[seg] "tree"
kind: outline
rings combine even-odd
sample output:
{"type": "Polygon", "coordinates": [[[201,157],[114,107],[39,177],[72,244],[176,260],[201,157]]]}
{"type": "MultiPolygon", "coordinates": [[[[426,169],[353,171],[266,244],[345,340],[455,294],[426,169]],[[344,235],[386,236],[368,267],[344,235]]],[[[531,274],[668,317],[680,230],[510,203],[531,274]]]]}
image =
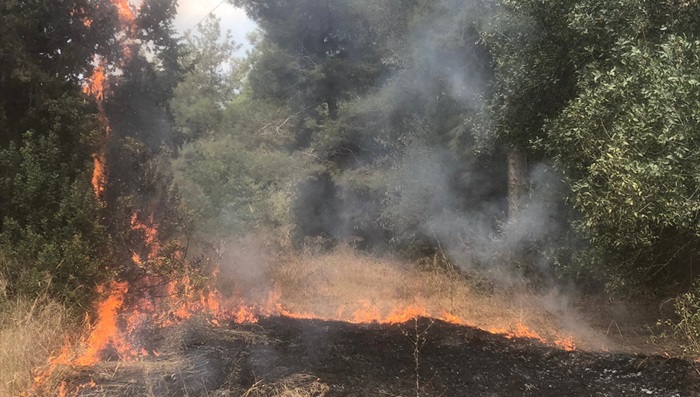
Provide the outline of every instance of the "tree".
{"type": "MultiPolygon", "coordinates": [[[[698,229],[693,220],[698,215],[697,181],[694,175],[698,165],[694,150],[698,141],[699,67],[697,34],[698,20],[688,19],[686,13],[698,5],[670,6],[663,18],[625,21],[623,32],[604,55],[581,70],[578,87],[579,95],[565,108],[560,116],[551,120],[545,129],[547,136],[539,142],[566,172],[573,191],[573,203],[583,216],[575,226],[588,237],[601,262],[609,263],[608,272],[614,275],[617,287],[625,287],[636,282],[657,281],[672,274],[674,279],[681,279],[694,272],[694,266],[698,253],[698,229]]],[[[585,13],[575,13],[576,28],[584,34],[592,30],[585,13]]],[[[654,15],[659,7],[637,2],[639,15],[654,15]]],[[[613,8],[610,14],[614,17],[622,12],[613,8]]],[[[592,44],[591,51],[600,50],[592,44]]]]}
{"type": "MultiPolygon", "coordinates": [[[[211,18],[204,22],[197,33],[188,33],[184,50],[187,55],[183,60],[188,71],[176,89],[173,104],[174,118],[187,134],[186,142],[181,148],[174,164],[175,179],[184,201],[194,212],[199,231],[210,238],[226,237],[231,233],[247,231],[260,226],[284,227],[290,224],[290,201],[294,196],[293,187],[307,170],[314,168],[308,165],[310,157],[299,153],[293,154],[289,149],[293,143],[293,126],[297,124],[298,113],[276,102],[259,99],[253,100],[250,87],[241,80],[252,62],[230,57],[237,46],[232,42],[228,33],[222,34],[218,19],[211,18]]],[[[263,49],[256,47],[251,55],[251,60],[256,60],[263,49]]]]}
{"type": "Polygon", "coordinates": [[[689,82],[695,79],[692,71],[696,61],[690,53],[698,26],[694,2],[652,2],[641,0],[624,0],[612,2],[585,0],[575,2],[518,0],[503,2],[484,38],[495,61],[494,96],[489,102],[489,127],[481,132],[482,139],[501,141],[511,149],[521,151],[533,162],[553,160],[571,188],[571,202],[578,212],[573,225],[590,242],[590,249],[576,255],[589,272],[600,268],[599,264],[610,263],[603,272],[616,275],[614,284],[621,287],[677,272],[674,263],[692,262],[696,251],[692,228],[684,218],[693,216],[693,182],[681,175],[694,167],[692,158],[685,156],[676,162],[676,151],[688,150],[682,143],[658,137],[666,135],[690,137],[694,127],[690,117],[696,98],[689,82]]]}
{"type": "Polygon", "coordinates": [[[241,89],[240,74],[243,68],[240,61],[234,57],[234,52],[241,48],[231,38],[230,31],[221,37],[220,21],[212,16],[202,23],[197,34],[189,34],[185,36],[185,47],[181,61],[183,70],[189,71],[177,86],[171,106],[176,117],[177,125],[185,136],[187,141],[195,140],[204,136],[211,132],[222,122],[223,111],[234,99],[237,91],[241,89]]]}
{"type": "Polygon", "coordinates": [[[101,279],[100,269],[109,258],[108,238],[99,221],[99,210],[89,182],[93,155],[99,133],[95,107],[81,94],[81,77],[92,72],[94,55],[118,57],[114,39],[118,14],[109,1],[67,1],[58,6],[47,1],[30,2],[9,0],[0,3],[0,254],[4,259],[0,270],[10,282],[10,292],[14,294],[34,294],[49,286],[52,294],[65,300],[76,301],[89,295],[91,286],[101,279]]]}

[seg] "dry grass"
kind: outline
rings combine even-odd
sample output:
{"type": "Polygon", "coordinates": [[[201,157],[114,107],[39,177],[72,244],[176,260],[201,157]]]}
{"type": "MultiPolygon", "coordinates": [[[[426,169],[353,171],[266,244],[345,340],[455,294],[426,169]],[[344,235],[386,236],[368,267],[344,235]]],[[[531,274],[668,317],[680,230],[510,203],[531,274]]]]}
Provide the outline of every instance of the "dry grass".
{"type": "Polygon", "coordinates": [[[269,383],[262,381],[257,382],[242,395],[242,397],[325,397],[330,391],[330,386],[320,382],[318,378],[307,374],[296,374],[275,382],[269,383]]]}
{"type": "Polygon", "coordinates": [[[467,280],[457,274],[443,271],[422,271],[416,267],[392,258],[373,258],[346,247],[329,254],[314,255],[304,254],[288,259],[277,267],[273,276],[282,291],[283,304],[294,309],[310,311],[325,317],[338,316],[339,309],[344,307],[342,318],[365,305],[370,305],[379,309],[382,314],[386,314],[395,308],[416,305],[426,308],[430,313],[449,313],[477,323],[484,322],[509,324],[514,317],[520,316],[520,310],[511,302],[506,302],[492,295],[475,292],[467,280]]]}
{"type": "Polygon", "coordinates": [[[12,301],[3,300],[0,296],[0,396],[16,396],[32,385],[32,371],[46,362],[51,353],[60,348],[64,340],[64,335],[68,321],[66,310],[64,306],[41,298],[31,301],[21,299],[12,301]]]}
{"type": "MultiPolygon", "coordinates": [[[[423,270],[415,264],[406,263],[397,259],[372,257],[347,247],[342,247],[331,253],[321,254],[307,252],[288,256],[274,266],[271,275],[282,294],[282,304],[293,312],[312,314],[316,317],[352,321],[354,312],[370,308],[384,317],[397,308],[412,306],[422,307],[429,315],[437,318],[446,313],[461,319],[466,323],[493,332],[514,332],[522,325],[548,339],[555,340],[565,336],[578,336],[577,324],[568,317],[572,311],[570,307],[564,307],[562,296],[540,296],[524,289],[519,291],[510,288],[494,292],[485,292],[459,273],[437,269],[423,270]]],[[[599,340],[591,341],[591,345],[600,348],[599,340]]],[[[579,346],[589,337],[577,339],[579,346]]]]}

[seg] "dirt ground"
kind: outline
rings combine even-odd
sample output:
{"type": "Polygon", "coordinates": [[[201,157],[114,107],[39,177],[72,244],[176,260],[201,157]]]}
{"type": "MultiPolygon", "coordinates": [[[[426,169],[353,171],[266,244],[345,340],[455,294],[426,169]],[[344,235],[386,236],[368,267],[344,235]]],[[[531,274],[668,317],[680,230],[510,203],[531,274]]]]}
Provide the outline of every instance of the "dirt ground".
{"type": "Polygon", "coordinates": [[[108,362],[70,374],[65,389],[81,396],[336,396],[636,396],[700,396],[700,373],[693,363],[681,359],[628,354],[577,351],[568,352],[527,339],[512,339],[471,328],[423,318],[398,325],[354,324],[275,317],[262,320],[256,325],[231,325],[220,328],[197,326],[175,329],[154,339],[154,345],[167,346],[173,353],[138,363],[108,362]]]}

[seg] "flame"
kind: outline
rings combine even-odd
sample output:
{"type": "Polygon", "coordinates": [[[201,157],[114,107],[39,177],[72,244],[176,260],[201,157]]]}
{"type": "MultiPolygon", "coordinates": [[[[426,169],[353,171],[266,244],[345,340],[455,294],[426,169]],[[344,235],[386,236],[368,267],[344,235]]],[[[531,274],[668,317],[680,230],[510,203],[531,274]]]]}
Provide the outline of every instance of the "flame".
{"type": "Polygon", "coordinates": [[[546,343],[546,341],[540,334],[535,331],[530,329],[522,323],[517,323],[514,332],[510,332],[506,333],[507,338],[508,337],[526,338],[530,339],[537,340],[543,343],[546,343]]]}
{"type": "MultiPolygon", "coordinates": [[[[280,288],[273,288],[269,293],[266,301],[259,304],[252,304],[236,299],[224,299],[218,290],[212,287],[202,290],[195,287],[191,278],[187,274],[179,279],[172,280],[162,287],[164,293],[160,298],[146,297],[131,302],[128,298],[131,288],[127,282],[113,282],[102,288],[105,297],[97,304],[97,317],[94,325],[89,328],[88,336],[82,339],[75,346],[67,341],[60,354],[50,360],[49,369],[35,377],[36,384],[44,384],[58,365],[79,366],[90,366],[105,360],[107,351],[114,352],[120,361],[132,361],[147,357],[157,357],[159,353],[148,349],[132,336],[145,324],[168,327],[184,322],[196,315],[208,318],[210,324],[217,327],[227,323],[256,323],[261,318],[269,316],[283,316],[299,319],[313,319],[361,324],[373,323],[398,324],[420,317],[432,318],[458,325],[474,327],[472,323],[448,312],[433,312],[420,299],[409,305],[380,305],[367,300],[342,305],[332,316],[324,316],[312,313],[286,309],[282,303],[282,296],[280,288]]],[[[484,330],[510,338],[526,338],[543,343],[550,343],[568,351],[574,350],[575,346],[572,338],[547,339],[521,322],[514,325],[511,329],[493,328],[484,330]]],[[[95,387],[94,383],[80,385],[72,391],[64,384],[60,386],[59,395],[77,395],[80,390],[95,387]]],[[[156,278],[142,280],[143,286],[155,290],[163,281],[156,278]]],[[[158,230],[153,227],[140,223],[135,216],[134,227],[138,230],[158,230]]],[[[153,237],[152,243],[157,244],[157,233],[143,235],[153,237]]],[[[211,274],[213,284],[218,273],[211,274]]]]}
{"type": "Polygon", "coordinates": [[[106,183],[107,180],[105,170],[106,157],[104,153],[100,152],[101,153],[97,153],[93,156],[94,164],[93,173],[91,181],[95,194],[98,199],[102,198],[105,191],[106,183]]]}
{"type": "Polygon", "coordinates": [[[128,1],[129,0],[111,0],[112,3],[117,9],[120,21],[123,27],[128,26],[133,26],[135,19],[135,15],[128,1]]]}
{"type": "Polygon", "coordinates": [[[105,112],[104,105],[106,82],[106,74],[101,60],[96,60],[97,64],[95,67],[91,76],[87,78],[83,87],[83,92],[94,99],[97,104],[99,115],[100,126],[104,129],[105,133],[103,140],[100,144],[98,150],[93,156],[94,167],[91,181],[95,195],[100,203],[105,191],[107,182],[106,167],[107,160],[106,157],[106,142],[109,136],[109,123],[105,112]]]}
{"type": "Polygon", "coordinates": [[[140,255],[137,253],[132,251],[132,262],[138,266],[139,267],[143,267],[143,265],[144,265],[140,255]]]}
{"type": "MultiPolygon", "coordinates": [[[[94,68],[91,76],[86,79],[86,83],[83,87],[83,92],[87,95],[93,97],[98,104],[101,104],[104,100],[104,96],[106,79],[105,70],[103,65],[98,63],[94,68]]],[[[96,62],[100,62],[99,60],[96,62]]]]}
{"type": "Polygon", "coordinates": [[[131,47],[132,43],[136,42],[136,35],[135,14],[128,0],[110,0],[117,10],[122,30],[122,37],[120,41],[122,53],[121,66],[124,66],[130,62],[133,56],[133,51],[131,47]]]}
{"type": "Polygon", "coordinates": [[[119,333],[119,327],[117,323],[117,318],[119,311],[123,305],[125,296],[129,288],[128,284],[123,282],[121,283],[115,282],[110,285],[108,297],[97,306],[98,319],[88,338],[85,342],[86,347],[86,351],[72,363],[79,366],[86,366],[95,364],[101,360],[101,354],[105,349],[111,345],[118,353],[121,359],[125,359],[134,356],[132,348],[120,338],[116,337],[119,333]]]}
{"type": "Polygon", "coordinates": [[[554,341],[555,345],[561,348],[566,351],[574,351],[576,350],[575,345],[573,338],[569,337],[565,337],[561,339],[558,339],[554,341]]]}
{"type": "MultiPolygon", "coordinates": [[[[110,129],[104,106],[105,94],[107,87],[107,77],[104,65],[106,61],[102,59],[96,59],[96,65],[91,75],[87,78],[83,87],[83,92],[94,99],[98,106],[100,124],[105,133],[98,150],[93,156],[93,173],[91,182],[97,199],[104,205],[103,198],[107,183],[107,159],[106,152],[110,129]]],[[[135,15],[128,0],[110,0],[118,12],[121,28],[125,36],[120,40],[122,49],[122,57],[120,64],[123,68],[132,58],[132,51],[129,44],[134,41],[135,33],[135,15]]],[[[90,27],[93,21],[84,17],[83,22],[85,26],[90,27]]],[[[85,11],[81,9],[77,11],[71,11],[72,15],[79,13],[84,15],[85,11]]]]}
{"type": "Polygon", "coordinates": [[[86,17],[86,13],[85,8],[81,7],[76,10],[76,9],[70,11],[70,15],[73,16],[79,15],[84,26],[90,28],[92,25],[92,20],[86,17]]]}
{"type": "MultiPolygon", "coordinates": [[[[138,220],[138,212],[134,212],[131,217],[130,224],[132,230],[143,232],[145,244],[149,249],[148,259],[154,259],[158,254],[160,250],[160,243],[158,239],[158,225],[154,223],[153,213],[149,217],[150,227],[138,220]]],[[[142,261],[136,252],[133,257],[135,263],[139,264],[142,261]]]]}
{"type": "MultiPolygon", "coordinates": [[[[67,339],[58,355],[51,357],[45,369],[36,371],[34,375],[34,386],[29,390],[30,395],[46,384],[58,367],[67,365],[78,366],[92,365],[103,360],[103,354],[108,349],[112,348],[120,360],[130,360],[147,353],[145,349],[135,349],[125,335],[120,319],[130,287],[127,282],[113,282],[106,286],[98,287],[98,293],[105,294],[105,298],[96,305],[97,317],[95,323],[89,326],[86,337],[81,338],[75,346],[67,339]]],[[[109,121],[106,115],[104,103],[108,87],[107,71],[105,66],[109,65],[108,60],[96,56],[92,74],[86,77],[82,90],[86,95],[94,100],[97,105],[100,125],[104,132],[102,140],[93,156],[93,174],[91,180],[94,192],[99,202],[104,205],[103,197],[107,184],[107,143],[110,133],[109,121]]],[[[118,12],[122,33],[118,38],[122,46],[123,57],[120,61],[121,67],[131,60],[130,43],[134,42],[135,32],[135,16],[127,0],[110,0],[118,12]]],[[[150,254],[157,252],[159,247],[154,241],[158,235],[153,231],[146,228],[146,244],[152,248],[150,254]]],[[[86,17],[85,9],[70,10],[71,15],[82,17],[83,24],[87,27],[92,27],[92,20],[86,17]]],[[[123,322],[131,330],[135,329],[140,314],[137,310],[133,316],[126,316],[123,322]]],[[[58,388],[59,396],[67,396],[69,392],[67,384],[63,381],[58,388]]],[[[75,395],[82,389],[95,386],[92,381],[75,388],[75,395]]],[[[134,262],[140,262],[138,255],[134,253],[134,262]]],[[[90,319],[86,316],[86,324],[91,324],[90,319]]]]}

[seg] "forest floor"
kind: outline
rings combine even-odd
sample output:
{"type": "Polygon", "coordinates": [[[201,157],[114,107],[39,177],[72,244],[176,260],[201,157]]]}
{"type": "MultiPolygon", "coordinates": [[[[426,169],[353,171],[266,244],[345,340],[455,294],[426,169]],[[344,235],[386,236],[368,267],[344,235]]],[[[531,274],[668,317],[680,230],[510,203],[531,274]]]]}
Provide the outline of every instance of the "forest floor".
{"type": "Polygon", "coordinates": [[[75,370],[66,377],[68,391],[81,388],[77,395],[86,396],[434,396],[700,396],[700,372],[692,362],[681,359],[623,353],[567,351],[545,345],[533,339],[508,338],[476,329],[423,318],[393,325],[379,324],[356,325],[347,323],[274,317],[265,319],[254,325],[232,325],[216,328],[201,325],[176,328],[160,336],[174,350],[159,357],[136,363],[105,362],[97,366],[75,370]]]}
{"type": "MultiPolygon", "coordinates": [[[[666,309],[655,302],[617,302],[554,290],[544,294],[512,288],[489,290],[457,273],[418,269],[398,261],[371,258],[347,250],[330,254],[281,259],[273,271],[250,272],[270,258],[253,258],[245,270],[222,268],[230,280],[223,280],[222,289],[241,291],[246,285],[255,287],[247,293],[253,301],[260,301],[278,287],[279,304],[291,313],[312,313],[315,319],[301,319],[282,316],[264,317],[254,324],[221,323],[218,327],[210,324],[211,318],[195,316],[192,320],[170,328],[146,330],[137,336],[149,354],[133,362],[117,361],[117,353],[103,352],[104,361],[94,366],[60,368],[55,374],[56,382],[41,395],[93,396],[274,397],[369,396],[674,396],[700,396],[700,364],[684,354],[679,339],[655,338],[665,329],[656,323],[666,309]],[[450,323],[424,317],[396,324],[391,321],[357,320],[355,313],[385,313],[419,303],[428,314],[448,313],[466,321],[450,323]],[[556,342],[570,337],[576,350],[568,351],[556,342]],[[531,338],[515,337],[520,326],[535,333],[531,338]]],[[[240,266],[249,251],[230,260],[240,266]]]]}

